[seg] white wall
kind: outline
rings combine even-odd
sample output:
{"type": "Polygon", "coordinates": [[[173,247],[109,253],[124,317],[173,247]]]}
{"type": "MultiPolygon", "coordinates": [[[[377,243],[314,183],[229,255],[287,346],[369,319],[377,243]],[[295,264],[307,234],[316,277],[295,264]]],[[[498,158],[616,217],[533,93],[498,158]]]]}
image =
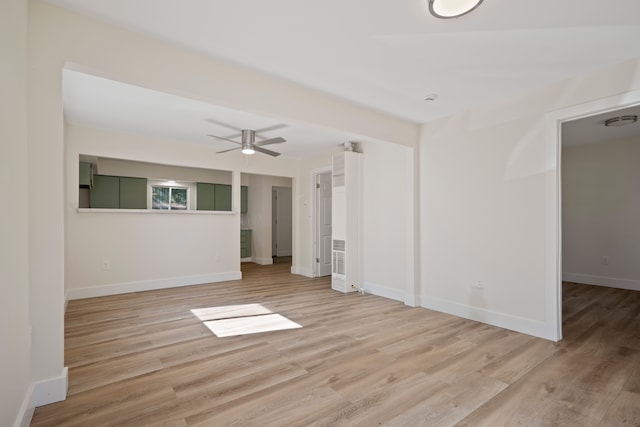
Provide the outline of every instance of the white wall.
{"type": "Polygon", "coordinates": [[[4,183],[0,219],[0,336],[1,355],[0,372],[0,426],[20,425],[21,421],[29,422],[33,409],[31,402],[30,344],[29,259],[28,207],[27,126],[27,2],[23,0],[11,0],[0,3],[0,53],[3,59],[0,75],[3,96],[0,105],[0,181],[4,183]]]}
{"type": "Polygon", "coordinates": [[[237,223],[237,213],[232,214],[188,212],[173,213],[167,212],[84,212],[68,212],[66,240],[68,249],[66,255],[66,277],[69,299],[81,298],[144,290],[237,279],[241,277],[239,269],[239,227],[237,223]]]}
{"type": "Polygon", "coordinates": [[[562,220],[563,242],[563,278],[568,281],[640,290],[640,138],[611,141],[565,147],[562,151],[562,220]],[[602,257],[607,257],[607,263],[603,263],[602,257]]]}
{"type": "Polygon", "coordinates": [[[55,54],[50,42],[51,30],[44,28],[45,17],[34,15],[35,4],[29,1],[28,52],[28,114],[29,228],[30,304],[32,324],[32,343],[31,354],[34,389],[33,400],[36,406],[64,400],[67,389],[67,372],[64,366],[64,226],[64,165],[62,93],[61,88],[63,59],[55,54]]]}
{"type": "Polygon", "coordinates": [[[599,99],[640,88],[640,75],[636,60],[626,63],[548,87],[529,96],[497,106],[488,106],[434,122],[423,126],[420,149],[421,299],[423,306],[551,339],[558,339],[558,250],[557,184],[558,180],[558,117],[570,114],[567,109],[599,99]],[[479,280],[484,290],[473,288],[479,280]]]}
{"type": "Polygon", "coordinates": [[[413,282],[412,263],[413,222],[407,218],[413,218],[413,154],[410,148],[388,143],[361,143],[363,155],[363,208],[362,228],[363,238],[363,284],[366,291],[401,301],[409,301],[413,282]]]}

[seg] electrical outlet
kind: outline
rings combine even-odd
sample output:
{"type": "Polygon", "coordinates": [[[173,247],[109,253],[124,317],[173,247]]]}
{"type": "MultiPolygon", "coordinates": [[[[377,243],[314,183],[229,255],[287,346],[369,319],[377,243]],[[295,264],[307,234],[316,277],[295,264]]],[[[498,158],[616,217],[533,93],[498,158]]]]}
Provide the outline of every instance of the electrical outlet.
{"type": "Polygon", "coordinates": [[[476,289],[480,290],[484,289],[484,284],[479,280],[472,286],[476,289]]]}
{"type": "Polygon", "coordinates": [[[602,256],[601,259],[601,264],[604,265],[609,265],[609,257],[607,256],[602,256]]]}
{"type": "Polygon", "coordinates": [[[110,262],[108,260],[104,260],[102,263],[102,270],[104,271],[108,271],[110,268],[110,262]]]}

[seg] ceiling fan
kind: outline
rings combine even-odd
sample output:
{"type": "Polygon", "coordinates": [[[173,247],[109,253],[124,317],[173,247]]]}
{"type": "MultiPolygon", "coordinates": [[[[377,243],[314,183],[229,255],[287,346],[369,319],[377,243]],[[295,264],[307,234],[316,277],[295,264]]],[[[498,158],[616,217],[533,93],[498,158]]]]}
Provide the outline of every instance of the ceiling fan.
{"type": "Polygon", "coordinates": [[[240,150],[245,154],[251,155],[258,152],[276,157],[282,154],[277,152],[263,148],[262,146],[286,142],[285,138],[279,137],[271,138],[260,141],[255,141],[258,132],[263,132],[278,129],[287,126],[285,125],[277,125],[257,130],[244,129],[240,129],[208,118],[207,121],[233,129],[241,133],[238,135],[233,135],[229,137],[222,137],[215,135],[206,135],[208,136],[227,141],[240,145],[241,146],[220,151],[217,153],[224,153],[229,151],[240,150]],[[241,136],[241,140],[240,142],[230,139],[231,138],[241,136]]]}

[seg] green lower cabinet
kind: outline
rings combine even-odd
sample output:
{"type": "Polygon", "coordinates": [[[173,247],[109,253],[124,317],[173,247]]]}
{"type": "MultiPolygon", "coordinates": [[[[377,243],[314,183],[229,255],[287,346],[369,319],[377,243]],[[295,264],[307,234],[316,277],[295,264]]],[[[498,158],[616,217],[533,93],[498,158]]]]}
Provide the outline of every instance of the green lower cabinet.
{"type": "Polygon", "coordinates": [[[241,255],[240,253],[241,258],[246,258],[251,257],[251,242],[252,230],[240,230],[240,249],[241,255]]]}

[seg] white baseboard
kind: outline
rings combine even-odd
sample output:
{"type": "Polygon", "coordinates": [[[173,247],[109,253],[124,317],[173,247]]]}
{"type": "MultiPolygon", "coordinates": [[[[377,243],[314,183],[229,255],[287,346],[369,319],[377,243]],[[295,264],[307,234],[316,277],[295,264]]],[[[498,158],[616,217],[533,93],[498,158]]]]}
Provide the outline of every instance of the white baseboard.
{"type": "Polygon", "coordinates": [[[640,291],[640,280],[615,278],[612,277],[600,276],[585,274],[571,273],[563,272],[563,281],[584,284],[593,285],[616,288],[631,290],[640,291]]]}
{"type": "Polygon", "coordinates": [[[277,258],[278,257],[292,256],[292,250],[278,250],[276,254],[277,258]]]}
{"type": "Polygon", "coordinates": [[[178,277],[123,283],[120,283],[81,288],[69,289],[67,293],[69,301],[70,300],[87,298],[153,290],[194,285],[234,280],[239,280],[243,277],[240,271],[233,271],[231,272],[217,273],[202,275],[178,277]]]}
{"type": "Polygon", "coordinates": [[[33,398],[34,386],[32,382],[29,386],[26,392],[19,410],[18,415],[14,424],[14,427],[28,427],[30,424],[34,413],[35,407],[33,403],[33,398]]]}
{"type": "Polygon", "coordinates": [[[253,262],[260,265],[269,265],[273,264],[273,258],[271,257],[267,258],[253,257],[253,262]]]}
{"type": "Polygon", "coordinates": [[[246,258],[241,258],[240,260],[241,264],[243,262],[253,262],[253,259],[250,257],[244,257],[246,258]]]}
{"type": "Polygon", "coordinates": [[[550,325],[544,322],[515,316],[482,308],[474,307],[426,295],[422,295],[420,299],[422,303],[422,307],[433,310],[480,322],[483,323],[553,341],[558,341],[560,338],[550,325]]]}
{"type": "Polygon", "coordinates": [[[419,295],[412,293],[406,293],[405,296],[404,301],[405,305],[412,307],[418,307],[420,306],[419,299],[419,295]]]}
{"type": "Polygon", "coordinates": [[[34,383],[31,403],[35,407],[37,407],[65,400],[66,398],[68,386],[68,368],[64,367],[60,376],[37,382],[34,383]]]}
{"type": "Polygon", "coordinates": [[[369,293],[374,295],[379,296],[398,301],[405,302],[405,292],[374,283],[365,281],[364,284],[364,289],[365,293],[369,293]]]}
{"type": "Polygon", "coordinates": [[[313,278],[314,277],[313,272],[309,269],[302,267],[292,266],[291,269],[291,273],[294,274],[301,275],[307,277],[313,278]]]}

